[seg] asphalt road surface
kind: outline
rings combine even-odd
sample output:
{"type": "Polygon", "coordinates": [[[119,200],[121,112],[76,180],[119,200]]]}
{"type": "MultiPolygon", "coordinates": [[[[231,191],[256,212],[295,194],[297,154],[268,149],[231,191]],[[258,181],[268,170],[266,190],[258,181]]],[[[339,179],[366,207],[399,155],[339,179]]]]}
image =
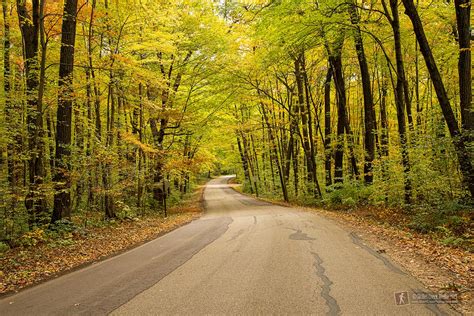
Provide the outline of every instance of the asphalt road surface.
{"type": "MultiPolygon", "coordinates": [[[[145,315],[168,314],[194,315],[207,314],[237,314],[241,315],[266,314],[360,315],[416,315],[455,314],[447,305],[419,304],[396,305],[395,293],[424,291],[423,286],[384,255],[373,250],[354,234],[322,216],[265,203],[237,193],[227,185],[228,177],[222,177],[210,182],[205,190],[206,213],[202,218],[137,248],[115,257],[74,272],[0,300],[0,315],[105,315],[145,315]]],[[[396,296],[403,303],[409,302],[408,296],[396,296]]]]}

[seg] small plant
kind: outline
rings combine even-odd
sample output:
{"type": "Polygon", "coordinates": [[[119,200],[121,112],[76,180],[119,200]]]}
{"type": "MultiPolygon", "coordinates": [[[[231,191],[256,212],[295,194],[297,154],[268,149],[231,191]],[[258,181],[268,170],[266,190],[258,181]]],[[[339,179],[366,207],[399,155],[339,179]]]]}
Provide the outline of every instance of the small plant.
{"type": "Polygon", "coordinates": [[[374,191],[372,187],[364,185],[355,181],[351,182],[343,183],[338,183],[333,185],[329,187],[328,192],[325,197],[323,201],[326,205],[327,204],[332,207],[338,207],[351,208],[359,206],[367,205],[372,198],[374,191]]]}
{"type": "Polygon", "coordinates": [[[122,201],[117,201],[116,204],[116,212],[117,218],[118,218],[122,220],[131,220],[137,216],[137,215],[136,211],[122,201]]]}
{"type": "Polygon", "coordinates": [[[0,242],[0,254],[4,253],[10,249],[9,245],[3,242],[0,242]]]}
{"type": "Polygon", "coordinates": [[[42,229],[35,229],[33,230],[25,233],[20,239],[20,244],[25,247],[32,247],[42,243],[46,242],[48,238],[44,230],[42,229]]]}

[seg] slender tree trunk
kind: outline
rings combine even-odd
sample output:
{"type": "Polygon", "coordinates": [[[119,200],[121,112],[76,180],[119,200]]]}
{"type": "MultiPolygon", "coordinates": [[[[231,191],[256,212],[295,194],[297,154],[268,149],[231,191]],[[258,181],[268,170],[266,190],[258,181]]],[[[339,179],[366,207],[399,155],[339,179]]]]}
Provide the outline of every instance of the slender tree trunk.
{"type": "Polygon", "coordinates": [[[303,65],[304,59],[303,53],[297,57],[294,64],[298,98],[298,114],[301,119],[302,139],[302,143],[305,156],[308,178],[308,179],[313,187],[313,195],[317,197],[321,195],[320,194],[319,187],[317,181],[315,181],[316,173],[314,162],[311,151],[311,147],[309,133],[308,125],[311,124],[308,119],[308,114],[305,108],[305,95],[304,82],[303,65]]]}
{"type": "Polygon", "coordinates": [[[268,118],[267,111],[264,109],[265,105],[261,103],[261,108],[264,119],[269,133],[270,143],[270,153],[271,159],[277,167],[280,180],[281,187],[283,195],[284,201],[288,203],[289,199],[286,182],[284,176],[281,164],[278,155],[276,140],[270,123],[268,118]]]}
{"type": "MultiPolygon", "coordinates": [[[[252,155],[255,162],[256,179],[255,181],[261,182],[261,173],[260,166],[256,149],[256,142],[253,134],[250,135],[250,140],[252,151],[252,155]]],[[[257,184],[256,182],[256,186],[257,188],[257,184]]]]}
{"type": "MultiPolygon", "coordinates": [[[[115,124],[115,109],[116,105],[115,84],[115,79],[113,71],[111,69],[109,76],[108,98],[107,107],[107,129],[106,146],[107,150],[112,150],[114,142],[115,124]]],[[[113,175],[112,162],[107,160],[104,164],[104,169],[102,173],[102,179],[105,191],[104,198],[104,204],[105,216],[107,219],[116,218],[115,207],[115,203],[113,191],[113,175]]]]}
{"type": "Polygon", "coordinates": [[[247,136],[244,131],[240,134],[242,135],[243,151],[245,157],[248,164],[249,169],[250,173],[249,175],[252,195],[254,191],[257,196],[258,196],[257,178],[255,169],[254,162],[250,153],[249,142],[247,136]]]}
{"type": "Polygon", "coordinates": [[[394,35],[394,40],[396,59],[397,78],[395,90],[395,99],[397,114],[398,129],[401,147],[402,161],[404,172],[404,193],[405,202],[407,205],[411,204],[412,196],[412,186],[410,178],[410,170],[411,168],[408,149],[408,142],[405,115],[406,103],[404,104],[405,76],[401,42],[399,17],[398,8],[398,0],[390,0],[390,6],[392,13],[391,24],[394,35]]]}
{"type": "MultiPolygon", "coordinates": [[[[137,207],[140,208],[142,207],[142,201],[144,189],[142,173],[144,156],[143,150],[139,147],[137,150],[138,159],[137,170],[137,207]]],[[[135,129],[138,134],[139,140],[142,144],[143,140],[143,85],[140,83],[138,87],[138,90],[140,101],[138,109],[138,113],[137,117],[135,121],[136,126],[135,129]]]]}
{"type": "Polygon", "coordinates": [[[415,40],[415,91],[416,113],[416,118],[417,132],[419,133],[422,129],[422,106],[420,100],[420,86],[419,79],[420,81],[419,68],[419,62],[418,43],[416,39],[415,40]]]}
{"type": "Polygon", "coordinates": [[[352,2],[349,6],[351,21],[355,28],[354,33],[354,38],[356,50],[358,58],[361,75],[364,101],[364,115],[365,133],[364,137],[365,151],[364,176],[364,180],[366,184],[373,184],[373,161],[375,158],[375,145],[374,132],[376,127],[375,124],[375,112],[371,86],[371,81],[361,33],[359,24],[360,20],[355,4],[352,2]]]}
{"type": "Polygon", "coordinates": [[[66,0],[64,4],[60,55],[59,78],[58,84],[59,88],[57,118],[56,145],[56,168],[53,179],[56,186],[56,192],[54,196],[54,207],[51,222],[53,223],[65,217],[71,217],[71,183],[70,176],[71,168],[69,160],[71,155],[72,123],[73,89],[74,52],[75,46],[76,22],[77,0],[66,0]]]}
{"type": "Polygon", "coordinates": [[[244,172],[244,174],[246,181],[250,184],[251,194],[255,193],[253,192],[252,181],[250,175],[248,162],[247,157],[244,152],[243,146],[242,145],[241,138],[238,134],[237,137],[237,143],[239,151],[241,157],[242,165],[244,172]]]}
{"type": "Polygon", "coordinates": [[[12,105],[10,93],[11,87],[11,75],[10,52],[10,22],[9,9],[7,4],[7,0],[2,0],[2,8],[4,32],[3,33],[3,63],[4,67],[3,72],[3,86],[5,101],[5,117],[8,118],[9,128],[8,133],[10,136],[7,140],[7,178],[12,190],[15,186],[17,181],[15,176],[16,160],[16,154],[14,141],[17,130],[15,115],[12,105]]]}
{"type": "Polygon", "coordinates": [[[459,37],[459,49],[460,49],[458,65],[459,80],[460,96],[461,116],[462,127],[467,135],[467,140],[472,142],[474,138],[474,109],[472,103],[472,75],[471,77],[472,66],[471,53],[471,23],[470,25],[472,1],[468,0],[455,0],[457,26],[459,37]]]}
{"type": "Polygon", "coordinates": [[[346,99],[345,86],[343,78],[342,69],[342,58],[340,52],[335,56],[329,56],[331,66],[336,90],[336,100],[338,111],[336,148],[334,162],[335,163],[334,180],[337,183],[342,183],[344,179],[343,174],[344,143],[344,135],[346,120],[346,99]]]}
{"type": "Polygon", "coordinates": [[[297,140],[293,142],[292,153],[292,157],[293,177],[295,196],[298,197],[299,193],[299,182],[300,184],[299,177],[299,158],[298,160],[299,154],[299,145],[297,140]]]}
{"type": "Polygon", "coordinates": [[[382,77],[381,90],[380,111],[381,133],[381,156],[388,157],[389,141],[388,127],[387,104],[387,95],[388,85],[386,79],[382,77]]]}
{"type": "Polygon", "coordinates": [[[331,148],[331,102],[331,91],[332,69],[330,65],[329,66],[327,72],[324,89],[324,96],[325,120],[324,118],[325,126],[324,142],[325,154],[325,164],[326,184],[326,188],[332,185],[331,161],[333,154],[331,148]]]}
{"type": "Polygon", "coordinates": [[[310,158],[313,170],[312,177],[312,181],[315,186],[314,191],[315,197],[321,197],[322,193],[317,176],[317,168],[316,155],[317,147],[315,141],[313,137],[313,131],[311,107],[311,95],[310,97],[311,90],[307,72],[306,67],[306,60],[303,52],[302,58],[301,67],[303,79],[305,96],[306,106],[305,110],[307,115],[307,126],[309,146],[309,150],[310,158]]]}
{"type": "Polygon", "coordinates": [[[307,115],[304,108],[305,107],[304,100],[303,76],[301,70],[302,57],[301,55],[296,58],[294,65],[295,67],[295,77],[297,89],[297,111],[298,119],[301,120],[302,139],[302,143],[306,164],[308,180],[312,183],[314,169],[311,161],[310,154],[310,148],[308,131],[307,127],[308,123],[307,115]]]}

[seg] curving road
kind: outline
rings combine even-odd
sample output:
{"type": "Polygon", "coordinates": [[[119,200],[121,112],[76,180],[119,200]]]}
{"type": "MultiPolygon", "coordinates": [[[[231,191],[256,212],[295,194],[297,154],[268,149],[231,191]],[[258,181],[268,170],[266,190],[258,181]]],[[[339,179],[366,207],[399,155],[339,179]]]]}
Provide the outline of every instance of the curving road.
{"type": "Polygon", "coordinates": [[[100,315],[106,314],[123,315],[190,314],[286,314],[347,315],[416,315],[455,314],[447,305],[430,305],[418,304],[396,305],[394,293],[421,291],[423,286],[386,257],[373,250],[355,235],[331,221],[313,213],[299,211],[262,202],[237,193],[226,184],[229,176],[210,181],[205,190],[206,213],[202,218],[131,251],[0,300],[0,315],[69,315],[73,314],[100,315]]]}

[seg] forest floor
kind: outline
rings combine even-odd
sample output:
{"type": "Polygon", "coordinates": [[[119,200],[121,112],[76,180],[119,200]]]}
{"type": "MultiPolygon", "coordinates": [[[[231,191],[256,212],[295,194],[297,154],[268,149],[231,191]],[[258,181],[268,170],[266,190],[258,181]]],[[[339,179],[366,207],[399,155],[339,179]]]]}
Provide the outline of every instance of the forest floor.
{"type": "MultiPolygon", "coordinates": [[[[464,249],[444,245],[433,235],[418,233],[402,224],[407,221],[403,212],[390,209],[367,207],[354,208],[350,210],[313,208],[279,201],[274,199],[261,198],[261,200],[310,212],[315,212],[338,223],[349,231],[354,232],[379,253],[387,254],[391,259],[420,281],[427,289],[435,293],[444,292],[456,292],[459,303],[453,304],[453,308],[463,314],[468,315],[474,311],[474,254],[464,249]]],[[[235,183],[232,187],[242,194],[241,186],[235,183]]]]}
{"type": "Polygon", "coordinates": [[[24,288],[40,283],[101,260],[111,257],[149,241],[188,223],[200,216],[203,210],[202,197],[203,186],[197,189],[190,198],[168,210],[169,217],[165,218],[158,213],[128,220],[117,221],[100,227],[85,228],[85,233],[71,235],[67,243],[57,241],[40,243],[35,246],[11,249],[0,256],[0,296],[16,292],[24,288]]]}

